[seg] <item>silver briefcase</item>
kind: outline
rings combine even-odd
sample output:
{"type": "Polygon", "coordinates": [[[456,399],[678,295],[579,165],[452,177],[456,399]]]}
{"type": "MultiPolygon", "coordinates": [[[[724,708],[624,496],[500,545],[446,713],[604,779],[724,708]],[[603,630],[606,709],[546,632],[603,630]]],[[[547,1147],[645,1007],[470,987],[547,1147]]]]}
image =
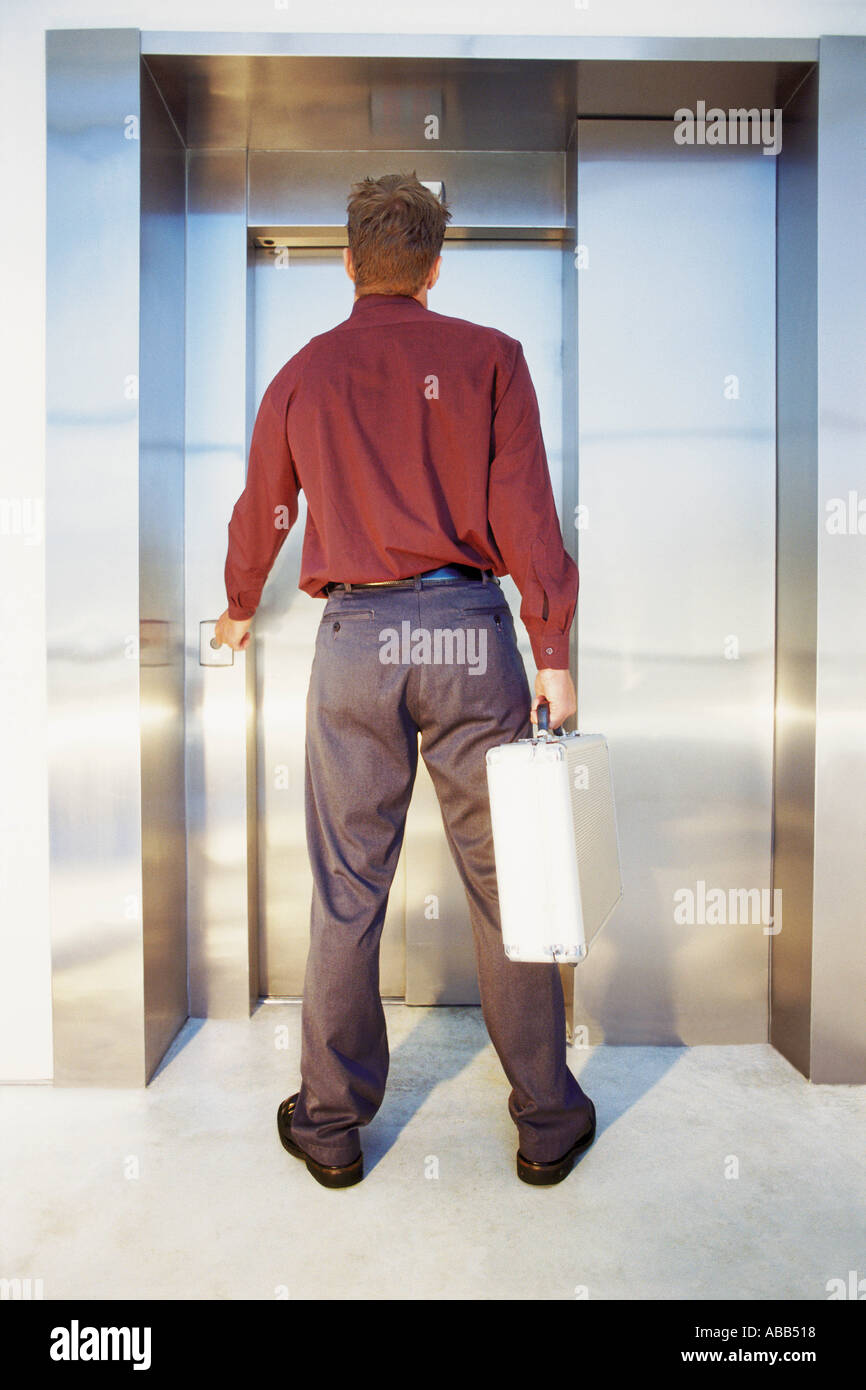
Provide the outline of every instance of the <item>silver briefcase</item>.
{"type": "Polygon", "coordinates": [[[514,961],[551,961],[575,965],[586,956],[592,941],[609,919],[622,894],[619,845],[607,739],[599,734],[554,734],[547,727],[547,705],[541,703],[536,736],[489,749],[486,763],[503,940],[506,955],[514,961]]]}

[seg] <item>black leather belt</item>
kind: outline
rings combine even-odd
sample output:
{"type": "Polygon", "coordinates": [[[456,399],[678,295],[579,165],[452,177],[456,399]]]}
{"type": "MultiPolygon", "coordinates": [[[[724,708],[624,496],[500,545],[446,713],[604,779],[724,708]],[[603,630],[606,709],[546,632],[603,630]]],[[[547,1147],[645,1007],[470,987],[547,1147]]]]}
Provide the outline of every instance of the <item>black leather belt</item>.
{"type": "Polygon", "coordinates": [[[357,589],[367,589],[377,587],[411,588],[421,585],[455,582],[477,581],[500,582],[493,575],[492,570],[481,570],[476,567],[459,564],[450,564],[399,580],[358,583],[352,582],[329,582],[325,587],[325,591],[329,594],[335,590],[350,592],[357,589]]]}

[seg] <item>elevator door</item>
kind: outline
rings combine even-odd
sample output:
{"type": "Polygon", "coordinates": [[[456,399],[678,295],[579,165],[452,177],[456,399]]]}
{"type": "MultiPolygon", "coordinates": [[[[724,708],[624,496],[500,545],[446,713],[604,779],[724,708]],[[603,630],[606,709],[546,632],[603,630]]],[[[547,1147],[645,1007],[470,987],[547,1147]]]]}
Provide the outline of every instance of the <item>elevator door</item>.
{"type": "MultiPolygon", "coordinates": [[[[303,793],[305,703],[316,632],[324,604],[297,590],[306,508],[302,493],[298,521],[286,539],[266,585],[253,629],[256,646],[257,760],[259,833],[260,993],[266,998],[301,994],[308,939],[311,881],[305,839],[303,793]]],[[[408,1003],[475,1004],[478,1000],[471,932],[464,892],[448,849],[432,784],[421,759],[382,937],[380,985],[383,997],[404,997],[408,1003]]],[[[537,393],[554,490],[559,503],[562,487],[561,275],[563,251],[556,242],[448,242],[444,247],[441,277],[427,299],[430,310],[494,326],[522,341],[537,393]]],[[[257,253],[254,265],[254,386],[256,405],[276,371],[308,340],[348,317],[354,297],[338,248],[307,248],[257,253]]],[[[515,623],[531,686],[535,671],[524,628],[515,623]]],[[[507,577],[502,585],[516,618],[521,597],[507,577]]]]}
{"type": "Polygon", "coordinates": [[[611,922],[575,975],[575,1023],[594,1039],[620,1043],[742,1043],[766,1040],[769,933],[782,927],[780,913],[771,924],[775,474],[774,397],[774,162],[757,145],[681,146],[673,138],[673,122],[580,121],[579,126],[578,276],[580,573],[578,702],[581,730],[606,732],[611,750],[623,870],[623,898],[611,922]]]}

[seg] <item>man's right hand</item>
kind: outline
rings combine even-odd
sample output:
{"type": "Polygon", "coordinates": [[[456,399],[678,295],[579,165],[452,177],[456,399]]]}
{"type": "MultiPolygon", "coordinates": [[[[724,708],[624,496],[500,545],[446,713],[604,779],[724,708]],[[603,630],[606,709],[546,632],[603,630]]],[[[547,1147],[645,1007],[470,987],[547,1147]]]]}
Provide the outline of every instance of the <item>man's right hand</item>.
{"type": "Polygon", "coordinates": [[[561,725],[566,719],[575,714],[577,709],[576,694],[569,670],[545,669],[537,671],[535,683],[535,696],[531,709],[531,716],[533,723],[537,723],[537,709],[540,698],[545,697],[549,704],[549,724],[551,731],[561,725]]]}
{"type": "Polygon", "coordinates": [[[247,649],[251,640],[250,627],[254,619],[237,620],[230,618],[228,608],[220,616],[216,622],[214,639],[218,646],[226,645],[237,651],[243,651],[247,649]]]}

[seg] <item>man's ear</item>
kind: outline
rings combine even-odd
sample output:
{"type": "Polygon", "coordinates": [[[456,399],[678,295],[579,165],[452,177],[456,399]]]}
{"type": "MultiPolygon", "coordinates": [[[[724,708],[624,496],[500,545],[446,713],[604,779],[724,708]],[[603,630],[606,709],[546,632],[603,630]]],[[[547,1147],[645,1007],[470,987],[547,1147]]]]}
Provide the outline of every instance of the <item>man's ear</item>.
{"type": "Polygon", "coordinates": [[[439,277],[441,266],[442,258],[441,253],[437,258],[432,267],[426,286],[429,289],[435,285],[439,277]]]}
{"type": "Polygon", "coordinates": [[[354,272],[354,268],[350,249],[347,247],[343,247],[343,259],[344,267],[350,279],[354,282],[355,277],[354,272]]]}

